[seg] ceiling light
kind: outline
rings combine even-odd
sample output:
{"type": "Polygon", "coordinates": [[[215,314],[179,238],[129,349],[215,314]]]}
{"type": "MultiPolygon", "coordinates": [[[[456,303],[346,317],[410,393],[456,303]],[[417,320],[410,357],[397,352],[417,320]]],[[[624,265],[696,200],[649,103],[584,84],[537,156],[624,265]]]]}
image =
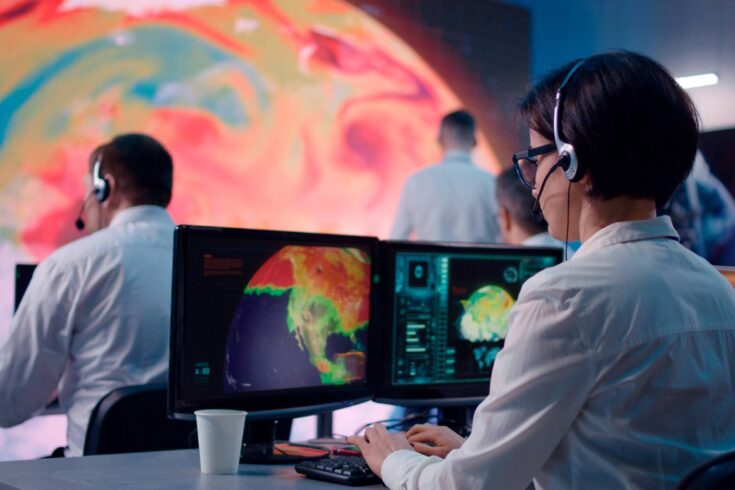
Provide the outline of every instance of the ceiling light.
{"type": "Polygon", "coordinates": [[[675,78],[676,82],[683,88],[686,89],[707,86],[714,85],[718,83],[718,78],[717,74],[713,73],[705,73],[707,74],[702,74],[675,78]]]}

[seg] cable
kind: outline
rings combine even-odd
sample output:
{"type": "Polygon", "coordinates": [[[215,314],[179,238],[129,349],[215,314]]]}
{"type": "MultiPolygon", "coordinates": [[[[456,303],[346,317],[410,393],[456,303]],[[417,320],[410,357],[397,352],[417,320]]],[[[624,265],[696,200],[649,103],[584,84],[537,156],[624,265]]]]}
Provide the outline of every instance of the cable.
{"type": "Polygon", "coordinates": [[[431,409],[427,411],[407,417],[392,425],[386,427],[387,430],[397,429],[402,430],[409,428],[417,423],[428,423],[432,419],[436,419],[437,425],[442,425],[441,422],[455,422],[450,419],[439,419],[438,415],[431,413],[431,409]]]}
{"type": "Polygon", "coordinates": [[[564,257],[564,261],[568,260],[569,233],[570,221],[570,198],[572,183],[570,180],[569,184],[567,196],[567,208],[566,225],[565,244],[564,257]]]}
{"type": "Polygon", "coordinates": [[[412,424],[419,420],[427,421],[431,418],[436,416],[431,414],[431,408],[417,414],[413,414],[401,419],[394,418],[370,422],[362,425],[353,434],[357,435],[364,430],[372,425],[379,423],[390,424],[386,426],[386,429],[391,429],[411,423],[412,424]]]}

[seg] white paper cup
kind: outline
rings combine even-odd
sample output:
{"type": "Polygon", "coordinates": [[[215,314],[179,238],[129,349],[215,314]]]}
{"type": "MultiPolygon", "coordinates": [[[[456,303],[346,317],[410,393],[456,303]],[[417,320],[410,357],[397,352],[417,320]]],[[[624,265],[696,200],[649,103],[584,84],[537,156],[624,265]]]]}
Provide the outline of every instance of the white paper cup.
{"type": "Polygon", "coordinates": [[[239,460],[241,453],[244,425],[247,412],[234,410],[209,409],[195,411],[199,444],[200,467],[202,473],[211,474],[234,474],[238,472],[239,460]]]}

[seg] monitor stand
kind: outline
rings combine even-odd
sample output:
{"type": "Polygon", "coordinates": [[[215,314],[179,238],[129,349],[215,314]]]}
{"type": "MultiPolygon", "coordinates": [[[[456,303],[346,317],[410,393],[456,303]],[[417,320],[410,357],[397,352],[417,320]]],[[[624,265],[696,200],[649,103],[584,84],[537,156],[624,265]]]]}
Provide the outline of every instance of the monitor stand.
{"type": "Polygon", "coordinates": [[[318,446],[312,446],[301,444],[295,444],[288,442],[291,425],[291,419],[283,420],[268,420],[246,421],[240,463],[265,464],[291,464],[309,459],[317,459],[329,456],[329,449],[318,446]]]}
{"type": "Polygon", "coordinates": [[[440,419],[453,430],[463,437],[468,436],[471,429],[472,421],[476,407],[477,406],[460,406],[456,407],[439,407],[440,419]]]}

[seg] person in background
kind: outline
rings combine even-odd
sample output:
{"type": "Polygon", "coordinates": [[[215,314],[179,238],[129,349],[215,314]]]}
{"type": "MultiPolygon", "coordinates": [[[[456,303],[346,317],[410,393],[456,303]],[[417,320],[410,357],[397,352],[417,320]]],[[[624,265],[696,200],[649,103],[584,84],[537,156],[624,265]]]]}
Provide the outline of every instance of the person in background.
{"type": "Polygon", "coordinates": [[[521,183],[514,168],[510,167],[501,172],[497,177],[496,184],[496,196],[499,208],[498,217],[500,231],[503,242],[514,245],[544,246],[563,247],[563,242],[554,239],[548,232],[548,225],[544,220],[536,221],[532,213],[535,202],[530,190],[521,183]]]}
{"type": "Polygon", "coordinates": [[[84,177],[86,192],[82,207],[87,221],[78,218],[77,227],[87,227],[91,234],[60,248],[39,264],[13,320],[8,340],[0,349],[0,379],[4,380],[0,393],[0,426],[14,426],[35,415],[56,396],[68,419],[66,456],[82,456],[87,426],[91,412],[99,400],[112,390],[123,386],[166,381],[167,376],[174,222],[166,210],[172,196],[173,168],[171,155],[158,141],[144,134],[124,134],[95,149],[89,157],[89,170],[84,177]]]}
{"type": "Polygon", "coordinates": [[[496,220],[497,206],[495,199],[495,179],[492,174],[478,167],[472,162],[471,153],[477,142],[475,134],[476,130],[474,118],[467,111],[455,111],[444,116],[440,124],[438,140],[443,152],[443,161],[412,174],[404,185],[390,237],[394,239],[406,239],[413,238],[424,241],[436,241],[494,243],[500,239],[496,220]]]}
{"type": "Polygon", "coordinates": [[[669,202],[659,210],[659,214],[669,215],[680,237],[683,245],[714,264],[735,266],[735,201],[729,191],[711,171],[702,153],[698,150],[692,171],[683,184],[677,189],[669,202]]]}
{"type": "Polygon", "coordinates": [[[691,171],[698,139],[698,115],[690,98],[661,65],[642,55],[624,51],[600,54],[564,65],[539,81],[521,102],[521,113],[529,126],[531,149],[515,155],[520,176],[538,199],[553,238],[579,240],[583,243],[572,259],[542,271],[525,282],[508,318],[508,335],[494,365],[488,397],[476,409],[471,433],[466,440],[446,428],[419,424],[404,434],[390,434],[379,424],[348,440],[359,446],[367,462],[391,489],[524,489],[533,481],[536,489],[671,488],[692,468],[735,447],[735,399],[732,387],[735,364],[735,289],[707,262],[681,245],[669,216],[656,217],[656,208],[666,202],[691,171]]]}

